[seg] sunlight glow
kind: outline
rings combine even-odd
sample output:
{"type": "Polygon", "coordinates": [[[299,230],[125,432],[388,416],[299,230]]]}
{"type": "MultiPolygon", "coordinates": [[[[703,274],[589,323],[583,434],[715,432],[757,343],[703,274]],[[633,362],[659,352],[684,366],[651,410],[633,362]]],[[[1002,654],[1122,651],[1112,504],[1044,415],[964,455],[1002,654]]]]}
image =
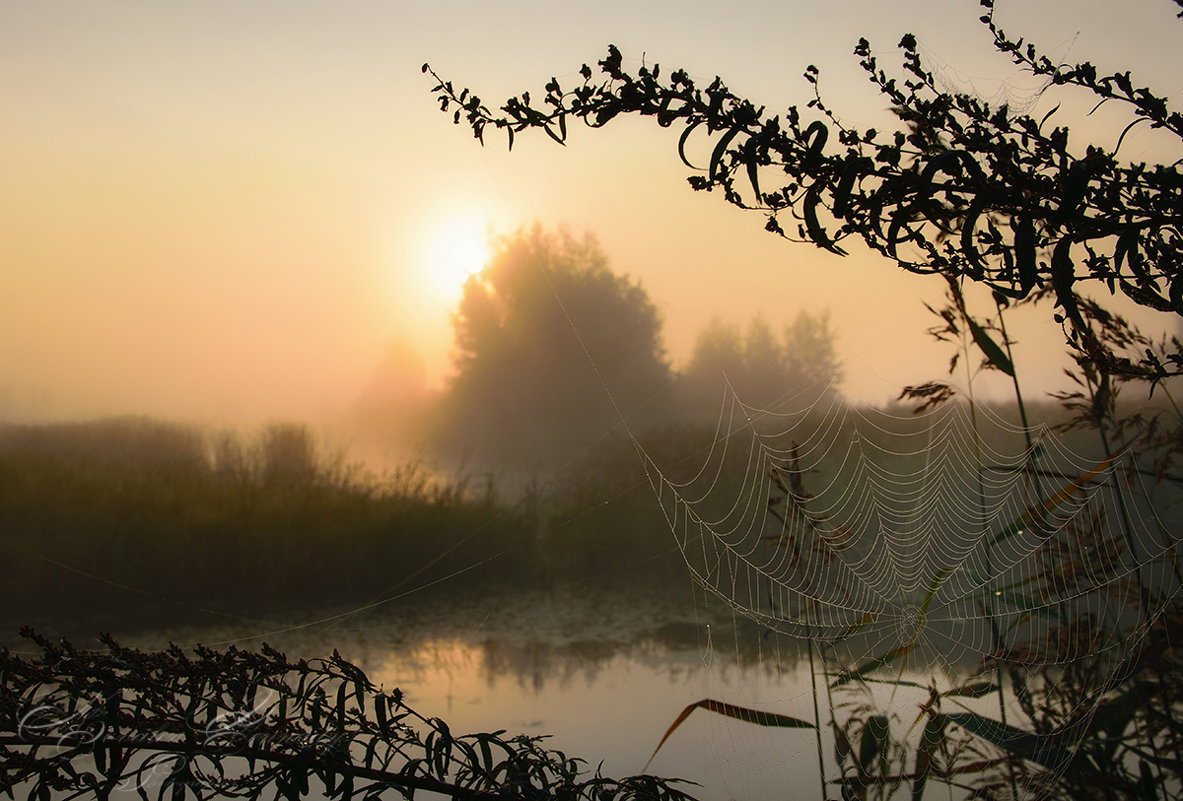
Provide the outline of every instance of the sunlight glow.
{"type": "Polygon", "coordinates": [[[427,255],[427,266],[433,282],[438,289],[450,295],[458,295],[468,277],[481,272],[489,257],[487,238],[483,224],[476,216],[458,216],[444,222],[437,227],[429,243],[427,255]]]}

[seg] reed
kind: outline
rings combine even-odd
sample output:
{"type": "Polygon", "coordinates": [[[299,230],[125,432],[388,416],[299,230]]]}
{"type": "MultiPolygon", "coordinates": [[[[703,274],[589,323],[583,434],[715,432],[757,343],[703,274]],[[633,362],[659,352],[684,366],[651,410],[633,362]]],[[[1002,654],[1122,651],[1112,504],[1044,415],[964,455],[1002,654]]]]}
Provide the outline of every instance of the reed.
{"type": "Polygon", "coordinates": [[[421,585],[484,562],[495,562],[500,575],[511,576],[521,567],[503,556],[523,547],[521,514],[497,504],[490,488],[477,492],[461,478],[441,476],[422,463],[409,463],[385,475],[374,474],[319,449],[305,427],[274,425],[252,437],[136,418],[77,424],[3,427],[0,431],[0,512],[6,524],[0,544],[7,556],[0,583],[9,618],[20,621],[49,619],[102,609],[114,614],[166,613],[171,617],[218,612],[244,614],[291,605],[352,603],[398,585],[412,576],[421,585]]]}

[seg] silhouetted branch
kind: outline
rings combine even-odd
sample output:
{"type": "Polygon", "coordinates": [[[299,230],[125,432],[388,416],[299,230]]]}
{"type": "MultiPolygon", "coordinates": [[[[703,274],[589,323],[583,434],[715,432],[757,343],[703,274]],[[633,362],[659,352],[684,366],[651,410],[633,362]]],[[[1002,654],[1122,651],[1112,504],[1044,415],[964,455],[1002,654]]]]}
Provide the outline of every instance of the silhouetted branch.
{"type": "Polygon", "coordinates": [[[0,793],[24,789],[30,799],[108,797],[116,790],[135,790],[141,798],[259,798],[265,790],[293,800],[315,792],[331,798],[374,797],[390,789],[409,799],[417,791],[429,791],[453,799],[683,799],[689,797],[662,779],[646,775],[617,780],[584,773],[584,761],[542,748],[540,737],[503,737],[504,732],[454,735],[441,719],[424,717],[404,703],[400,690],[385,693],[374,686],[360,669],[335,653],[329,659],[293,662],[266,645],[260,652],[198,648],[192,656],[175,646],[164,652],[140,652],[105,638],[108,652],[81,652],[65,641],[57,645],[27,630],[25,634],[43,649],[39,661],[0,651],[0,793]]]}
{"type": "MultiPolygon", "coordinates": [[[[1049,125],[1055,109],[1039,120],[966,94],[940,91],[921,61],[915,38],[907,34],[901,41],[903,80],[886,75],[864,38],[854,50],[860,64],[904,125],[894,132],[859,131],[838,122],[817,93],[818,70],[812,66],[804,73],[816,95],[806,106],[821,116],[808,122],[795,105],[776,117],[731,92],[719,77],[703,89],[682,69],[664,76],[659,64],[628,73],[615,46],[598,65],[601,81],[585,63],[580,85],[566,90],[552,77],[538,103],[526,92],[505,102],[495,114],[467,89],[457,90],[425,64],[442,109],[467,124],[482,143],[487,126],[506,132],[511,148],[516,134],[538,128],[558,142],[566,142],[570,118],[597,129],[623,113],[654,117],[661,127],[680,127],[679,157],[690,168],[684,145],[695,131],[715,137],[709,164],[688,179],[694,190],[720,190],[729,204],[766,213],[768,231],[844,255],[843,241],[854,237],[911,272],[934,273],[981,283],[1012,300],[1046,289],[1053,297],[1070,346],[1111,375],[1153,381],[1183,373],[1183,351],[1124,355],[1097,339],[1080,307],[1083,291],[1091,286],[1122,292],[1144,308],[1183,314],[1183,177],[1175,164],[1122,163],[1117,157],[1125,133],[1111,146],[1069,147],[1069,128],[1049,125]]],[[[1151,90],[1135,87],[1128,72],[1103,77],[1087,62],[1069,67],[1054,64],[1022,40],[1011,39],[994,23],[992,0],[980,0],[995,48],[1055,87],[1072,85],[1129,107],[1135,119],[1183,138],[1183,116],[1151,90]]]]}

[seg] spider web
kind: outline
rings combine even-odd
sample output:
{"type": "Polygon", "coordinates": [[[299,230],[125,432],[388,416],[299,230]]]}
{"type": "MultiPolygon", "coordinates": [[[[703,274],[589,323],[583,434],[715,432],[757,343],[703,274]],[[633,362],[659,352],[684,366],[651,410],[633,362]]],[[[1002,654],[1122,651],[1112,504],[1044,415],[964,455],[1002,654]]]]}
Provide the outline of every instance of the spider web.
{"type": "MultiPolygon", "coordinates": [[[[702,588],[768,631],[809,642],[824,656],[820,670],[836,736],[833,688],[858,685],[870,700],[869,681],[902,687],[904,675],[927,676],[933,693],[963,694],[957,688],[982,677],[998,682],[992,705],[961,703],[963,727],[990,743],[1023,756],[1047,776],[1069,771],[1075,747],[1087,736],[1104,696],[1125,680],[1149,630],[1180,590],[1174,552],[1180,536],[1180,492],[1142,468],[1134,448],[1114,450],[1095,430],[1060,434],[1045,424],[1025,430],[994,407],[951,402],[921,414],[846,405],[835,392],[823,392],[811,403],[791,412],[750,407],[727,385],[713,437],[691,470],[661,465],[640,449],[647,476],[690,574],[702,588]],[[1012,672],[1008,689],[1000,662],[1050,681],[1085,660],[1100,673],[1065,721],[1030,735],[1029,693],[1012,672]],[[1001,717],[994,732],[981,729],[1001,717]]],[[[1042,796],[1048,787],[1029,780],[1021,788],[1012,781],[1012,794],[1042,796]]],[[[870,716],[879,702],[865,699],[857,711],[870,716]]],[[[923,725],[911,725],[911,754],[923,725]]]]}

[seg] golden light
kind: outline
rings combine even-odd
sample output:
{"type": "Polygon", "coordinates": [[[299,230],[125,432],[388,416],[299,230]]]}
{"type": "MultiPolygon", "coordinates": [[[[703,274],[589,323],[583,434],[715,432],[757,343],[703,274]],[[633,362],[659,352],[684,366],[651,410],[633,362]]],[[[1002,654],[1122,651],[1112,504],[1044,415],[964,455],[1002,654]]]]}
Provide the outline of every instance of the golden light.
{"type": "Polygon", "coordinates": [[[489,257],[486,233],[480,220],[474,216],[458,216],[443,223],[436,229],[430,241],[427,254],[427,265],[434,283],[438,289],[450,295],[458,294],[469,276],[479,273],[485,265],[489,257]]]}

